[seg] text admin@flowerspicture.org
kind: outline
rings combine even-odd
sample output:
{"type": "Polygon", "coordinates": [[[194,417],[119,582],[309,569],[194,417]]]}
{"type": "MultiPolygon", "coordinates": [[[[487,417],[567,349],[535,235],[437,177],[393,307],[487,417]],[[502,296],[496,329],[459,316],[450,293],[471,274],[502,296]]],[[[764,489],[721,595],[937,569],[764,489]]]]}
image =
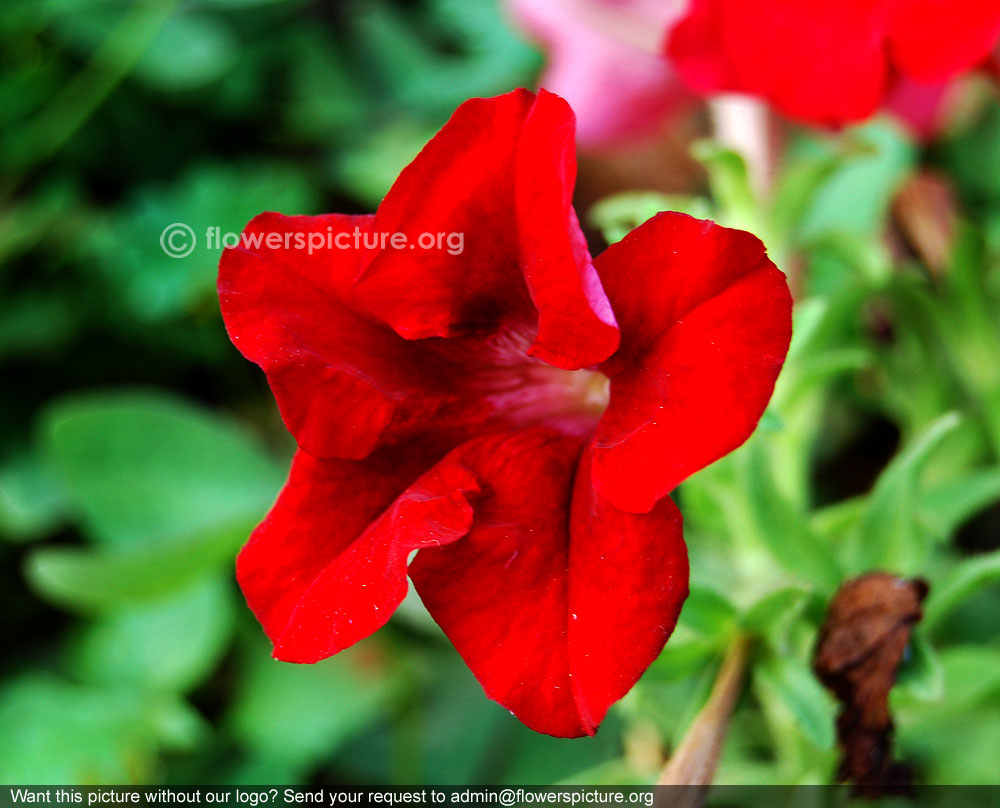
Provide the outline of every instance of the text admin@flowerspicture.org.
{"type": "Polygon", "coordinates": [[[528,787],[491,787],[465,788],[461,787],[376,789],[364,788],[323,789],[319,788],[236,787],[206,788],[181,786],[161,787],[96,787],[60,786],[47,788],[11,788],[0,794],[0,808],[17,808],[22,805],[61,804],[90,808],[124,804],[147,805],[224,805],[249,807],[306,805],[333,808],[340,805],[387,806],[426,805],[494,805],[508,808],[533,804],[567,806],[631,805],[650,808],[654,800],[654,788],[528,787]]]}

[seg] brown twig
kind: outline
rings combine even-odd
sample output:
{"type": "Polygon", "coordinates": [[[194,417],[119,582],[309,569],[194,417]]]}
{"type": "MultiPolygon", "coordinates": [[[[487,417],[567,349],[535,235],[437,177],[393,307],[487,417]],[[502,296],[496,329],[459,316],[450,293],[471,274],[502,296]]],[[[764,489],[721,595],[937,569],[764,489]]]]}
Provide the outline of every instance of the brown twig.
{"type": "Polygon", "coordinates": [[[701,709],[660,775],[657,785],[673,786],[678,785],[707,787],[712,783],[731,715],[741,690],[750,650],[750,638],[738,634],[729,647],[707,702],[701,709]]]}

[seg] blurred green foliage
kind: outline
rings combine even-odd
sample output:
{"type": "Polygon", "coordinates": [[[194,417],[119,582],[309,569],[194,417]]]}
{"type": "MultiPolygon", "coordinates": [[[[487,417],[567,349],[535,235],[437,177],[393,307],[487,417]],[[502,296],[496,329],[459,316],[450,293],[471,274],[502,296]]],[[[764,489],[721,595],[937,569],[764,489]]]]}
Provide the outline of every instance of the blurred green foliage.
{"type": "Polygon", "coordinates": [[[706,170],[706,193],[669,197],[647,191],[607,199],[591,210],[592,223],[612,242],[662,208],[683,210],[755,231],[790,275],[799,299],[793,348],[770,410],[748,445],[684,484],[679,492],[692,561],[692,593],[666,651],[593,739],[566,741],[535,735],[489,701],[416,599],[408,599],[386,631],[315,667],[276,663],[233,583],[232,558],[280,488],[292,449],[261,377],[228,343],[214,302],[216,251],[200,246],[184,260],[164,256],[158,234],[171,222],[235,231],[262,209],[299,213],[371,210],[404,165],[461,100],[532,83],[541,58],[507,27],[495,3],[448,0],[311,3],[300,0],[7,0],[0,18],[0,436],[0,584],[5,592],[0,727],[17,727],[16,742],[0,746],[0,780],[23,783],[649,783],[655,776],[660,748],[677,743],[706,697],[723,652],[738,632],[755,638],[751,673],[727,741],[720,783],[828,782],[835,768],[834,703],[808,670],[812,647],[827,600],[844,577],[875,567],[927,578],[933,587],[894,695],[900,751],[924,782],[996,782],[1000,727],[1000,175],[1000,106],[993,97],[927,150],[882,120],[833,137],[799,133],[791,143],[771,200],[756,199],[739,156],[707,142],[694,149],[706,170]],[[947,266],[931,270],[894,235],[889,212],[902,182],[930,164],[957,188],[960,220],[947,266]]]}

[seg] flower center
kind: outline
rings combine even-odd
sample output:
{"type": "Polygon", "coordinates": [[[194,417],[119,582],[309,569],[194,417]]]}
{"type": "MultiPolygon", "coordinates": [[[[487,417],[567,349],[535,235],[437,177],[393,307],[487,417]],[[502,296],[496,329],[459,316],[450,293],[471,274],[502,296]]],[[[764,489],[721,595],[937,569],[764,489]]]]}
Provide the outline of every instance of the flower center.
{"type": "Polygon", "coordinates": [[[576,371],[562,371],[568,379],[567,392],[569,399],[583,412],[599,418],[607,408],[609,402],[610,386],[610,381],[608,377],[598,371],[584,370],[576,371]]]}
{"type": "Polygon", "coordinates": [[[455,362],[455,349],[468,350],[468,357],[460,353],[456,366],[467,368],[466,375],[459,374],[460,384],[488,403],[491,416],[518,428],[542,426],[583,436],[591,434],[609,403],[610,381],[606,375],[593,369],[571,371],[558,368],[526,355],[530,341],[525,331],[509,329],[492,336],[488,342],[471,341],[449,345],[449,360],[455,362]]]}
{"type": "Polygon", "coordinates": [[[527,423],[547,426],[582,435],[592,432],[609,403],[609,379],[602,373],[591,370],[567,371],[539,363],[531,366],[514,397],[516,401],[514,408],[527,423]]]}

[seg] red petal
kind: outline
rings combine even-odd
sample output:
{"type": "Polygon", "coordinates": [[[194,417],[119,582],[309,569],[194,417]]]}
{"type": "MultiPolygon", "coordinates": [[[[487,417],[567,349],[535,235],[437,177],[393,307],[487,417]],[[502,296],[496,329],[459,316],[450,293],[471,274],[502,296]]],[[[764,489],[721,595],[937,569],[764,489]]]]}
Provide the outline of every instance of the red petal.
{"type": "Polygon", "coordinates": [[[889,4],[870,0],[840,0],[831,3],[815,2],[791,8],[786,0],[697,0],[689,17],[673,31],[668,49],[682,77],[701,93],[732,89],[762,96],[790,118],[811,123],[834,124],[865,118],[875,110],[882,95],[886,79],[884,40],[889,4]]]}
{"type": "Polygon", "coordinates": [[[797,14],[790,14],[786,0],[759,0],[751,4],[743,0],[725,0],[727,48],[736,64],[742,81],[748,88],[769,98],[776,107],[790,117],[802,121],[833,124],[866,118],[875,111],[885,90],[887,72],[883,32],[888,13],[888,4],[862,0],[838,0],[834,3],[812,3],[797,14]]]}
{"type": "Polygon", "coordinates": [[[788,348],[791,332],[791,302],[784,276],[766,257],[764,247],[755,236],[673,212],[657,215],[597,258],[597,266],[620,323],[623,348],[602,367],[611,379],[609,407],[599,423],[594,442],[594,482],[599,492],[625,511],[645,512],[689,475],[739,446],[750,436],[765,408],[788,348]]]}
{"type": "Polygon", "coordinates": [[[786,0],[694,0],[687,16],[671,33],[666,51],[687,83],[701,93],[735,90],[762,96],[791,118],[812,123],[839,124],[868,117],[884,99],[889,64],[908,78],[927,83],[950,79],[985,59],[1000,34],[1000,6],[988,0],[845,0],[799,4],[793,9],[786,0]]]}
{"type": "Polygon", "coordinates": [[[434,460],[424,452],[382,451],[363,461],[320,460],[300,451],[295,457],[288,482],[268,516],[255,531],[237,560],[237,576],[249,605],[274,645],[274,657],[290,662],[313,662],[332,655],[371,634],[385,623],[406,594],[406,558],[413,549],[443,544],[460,538],[468,529],[472,515],[464,494],[475,489],[475,479],[453,466],[446,481],[436,470],[412,482],[434,460]]]}
{"type": "Polygon", "coordinates": [[[497,422],[507,426],[534,422],[548,413],[547,390],[558,402],[562,380],[544,365],[526,358],[527,338],[510,329],[480,338],[408,341],[372,318],[353,299],[353,280],[368,255],[364,249],[301,250],[280,245],[273,249],[254,240],[273,234],[282,240],[285,233],[324,236],[329,232],[370,234],[371,217],[328,216],[288,217],[270,213],[256,217],[244,231],[245,246],[224,251],[220,264],[219,287],[221,309],[231,338],[244,355],[264,368],[284,419],[301,448],[318,457],[362,459],[379,446],[423,436],[453,446],[497,422]]]}
{"type": "Polygon", "coordinates": [[[539,313],[538,333],[529,353],[552,365],[566,369],[577,369],[594,365],[609,357],[617,348],[619,336],[613,312],[602,288],[572,205],[572,197],[576,176],[576,165],[573,112],[563,99],[542,89],[524,124],[517,159],[516,199],[522,266],[532,300],[539,313]]]}
{"type": "Polygon", "coordinates": [[[491,99],[474,98],[462,104],[442,129],[400,175],[378,208],[376,228],[381,233],[404,233],[413,244],[422,233],[464,233],[464,249],[461,255],[450,255],[444,250],[386,250],[373,262],[359,282],[359,291],[371,307],[402,336],[413,339],[469,332],[488,318],[495,319],[507,309],[527,306],[527,295],[517,278],[516,225],[513,207],[514,181],[513,164],[521,128],[535,97],[524,89],[491,99]]]}
{"type": "Polygon", "coordinates": [[[952,78],[974,66],[986,58],[1000,36],[1000,5],[992,0],[910,0],[898,6],[892,21],[890,36],[891,59],[897,68],[912,79],[925,82],[937,82],[952,78]]]}
{"type": "Polygon", "coordinates": [[[724,44],[722,6],[721,0],[691,0],[687,14],[669,32],[665,46],[666,53],[679,75],[692,90],[705,95],[721,91],[741,91],[746,89],[729,59],[724,44]]]}
{"type": "Polygon", "coordinates": [[[548,431],[538,430],[477,440],[454,451],[441,465],[458,465],[475,475],[483,493],[474,500],[474,524],[464,540],[443,548],[420,551],[409,570],[422,599],[488,693],[534,730],[562,737],[593,734],[611,704],[626,693],[659,652],[671,632],[687,591],[687,564],[679,514],[670,499],[664,499],[651,514],[638,515],[622,512],[592,491],[586,462],[577,470],[581,441],[548,431]]]}
{"type": "Polygon", "coordinates": [[[560,98],[520,90],[493,98],[468,100],[402,173],[377,210],[374,229],[383,234],[405,233],[407,244],[418,244],[422,234],[463,234],[464,248],[458,255],[443,249],[383,249],[359,279],[358,291],[370,309],[407,339],[477,334],[495,330],[499,324],[513,322],[540,327],[534,350],[538,356],[562,367],[577,368],[595,364],[613,353],[617,338],[608,304],[594,273],[578,223],[569,203],[575,176],[572,111],[560,98]],[[569,333],[559,330],[572,322],[569,333]]]}
{"type": "Polygon", "coordinates": [[[218,284],[221,309],[231,339],[241,352],[264,369],[285,422],[301,447],[317,455],[363,458],[371,451],[394,416],[394,398],[374,383],[376,357],[392,354],[393,343],[402,342],[394,333],[358,314],[344,302],[344,293],[360,270],[365,252],[353,249],[323,249],[313,252],[283,245],[284,233],[321,236],[369,230],[372,217],[332,215],[309,217],[264,213],[252,220],[242,235],[242,246],[226,249],[221,258],[218,284]],[[264,239],[275,233],[281,242],[271,249],[264,239]]]}

